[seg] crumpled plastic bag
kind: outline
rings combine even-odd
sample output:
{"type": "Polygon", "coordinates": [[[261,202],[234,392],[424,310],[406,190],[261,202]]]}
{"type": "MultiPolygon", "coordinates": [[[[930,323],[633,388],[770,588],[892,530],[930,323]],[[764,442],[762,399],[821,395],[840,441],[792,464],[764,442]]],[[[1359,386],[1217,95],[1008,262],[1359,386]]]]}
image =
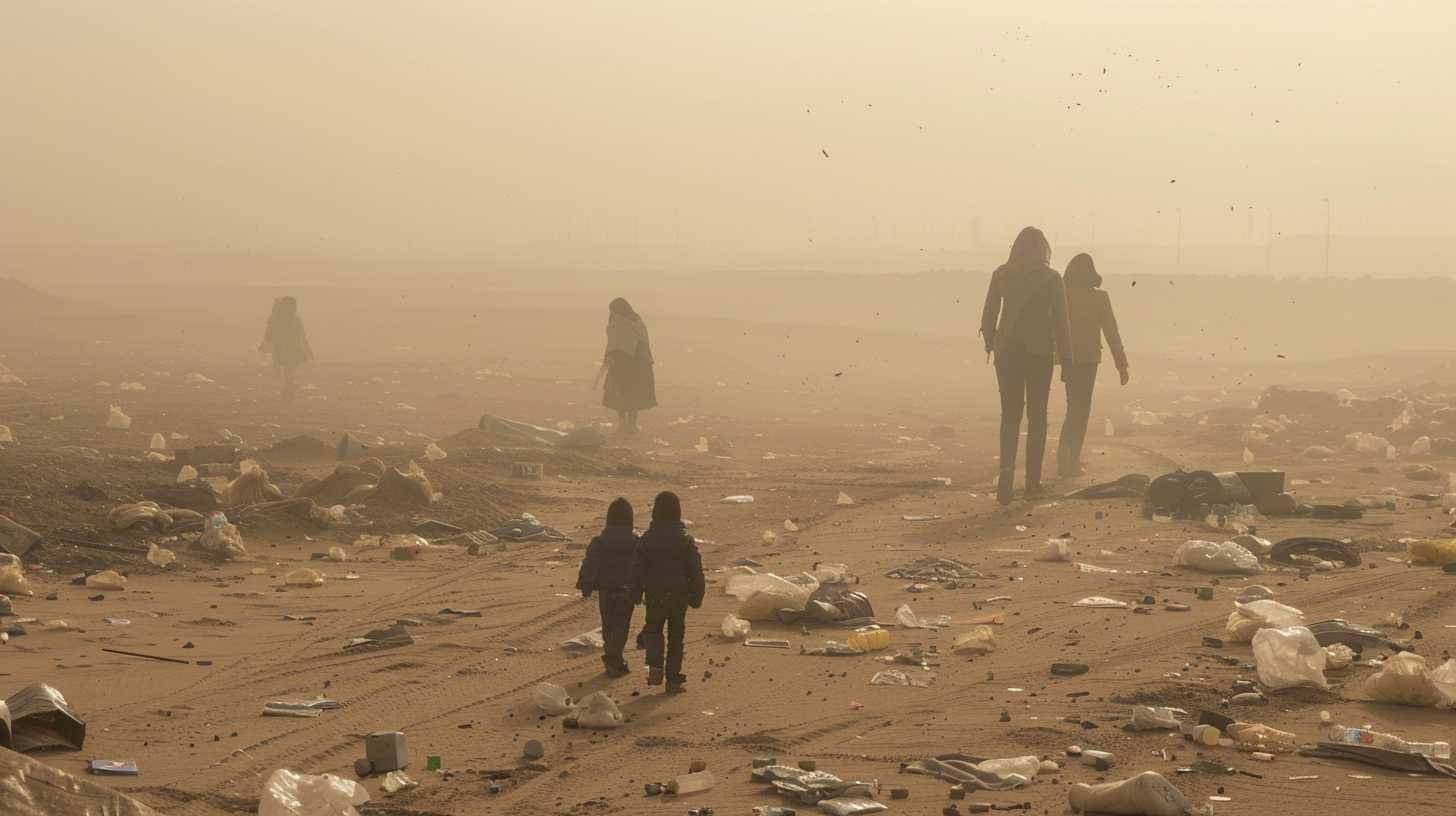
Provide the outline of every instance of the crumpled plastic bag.
{"type": "Polygon", "coordinates": [[[208,526],[196,543],[196,548],[221,558],[230,559],[246,558],[248,554],[243,542],[240,532],[236,526],[230,523],[224,523],[220,526],[208,526]]]}
{"type": "Polygon", "coordinates": [[[570,651],[587,652],[604,649],[604,640],[602,626],[565,640],[561,642],[560,647],[570,651]]]}
{"type": "Polygon", "coordinates": [[[1262,571],[1258,558],[1245,548],[1230,541],[1219,543],[1197,540],[1189,540],[1179,546],[1174,555],[1174,564],[1184,566],[1202,571],[1223,574],[1256,574],[1262,571]]]}
{"type": "Polygon", "coordinates": [[[1035,560],[1045,562],[1066,562],[1072,559],[1071,545],[1072,540],[1063,538],[1048,538],[1036,551],[1034,555],[1035,560]]]}
{"type": "Polygon", "coordinates": [[[165,568],[176,561],[176,556],[174,551],[159,546],[155,543],[150,543],[147,558],[148,562],[159,568],[165,568]]]}
{"type": "Polygon", "coordinates": [[[1178,717],[1179,710],[1167,707],[1135,706],[1132,711],[1130,726],[1132,731],[1162,730],[1178,730],[1182,727],[1178,717]]]}
{"type": "Polygon", "coordinates": [[[911,609],[908,604],[902,604],[896,611],[896,620],[899,625],[906,628],[936,629],[948,627],[951,622],[949,616],[943,615],[926,618],[920,616],[911,609]]]}
{"type": "Polygon", "coordinates": [[[541,683],[531,689],[530,696],[531,701],[539,710],[548,715],[563,715],[572,710],[575,704],[563,687],[550,683],[541,683]]]}
{"type": "Polygon", "coordinates": [[[751,621],[778,621],[780,611],[787,610],[795,614],[802,613],[813,591],[817,589],[817,584],[807,586],[795,583],[773,573],[764,573],[755,575],[735,575],[730,578],[726,588],[727,593],[739,599],[738,617],[751,621]]]}
{"type": "Polygon", "coordinates": [[[984,654],[994,651],[996,647],[995,634],[991,627],[982,625],[974,628],[970,631],[956,638],[952,647],[953,652],[959,654],[984,654]]]}
{"type": "Polygon", "coordinates": [[[1456,703],[1456,660],[1449,660],[1434,670],[1430,669],[1424,657],[1411,652],[1400,652],[1388,659],[1378,671],[1368,677],[1359,688],[1356,695],[1380,702],[1419,707],[1449,707],[1456,703]]]}
{"type": "Polygon", "coordinates": [[[1328,689],[1328,682],[1324,675],[1327,659],[1326,653],[1310,630],[1302,626],[1278,629],[1268,628],[1259,630],[1251,640],[1259,681],[1271,689],[1284,689],[1306,684],[1328,689]]]}
{"type": "Polygon", "coordinates": [[[1124,780],[1094,785],[1075,783],[1069,790],[1069,806],[1076,813],[1112,814],[1116,816],[1186,816],[1198,813],[1211,813],[1211,810],[1195,809],[1184,795],[1168,780],[1154,771],[1147,771],[1124,780]]]}
{"type": "Polygon", "coordinates": [[[1354,663],[1355,653],[1350,647],[1343,643],[1335,643],[1324,647],[1327,657],[1326,671],[1333,671],[1342,670],[1348,668],[1354,663]]]}
{"type": "Polygon", "coordinates": [[[590,729],[607,729],[620,727],[624,721],[624,717],[616,702],[604,692],[598,691],[588,696],[578,703],[573,716],[579,728],[590,729]]]}
{"type": "Polygon", "coordinates": [[[741,640],[747,637],[751,632],[751,623],[747,620],[741,618],[732,614],[728,614],[722,621],[721,628],[724,636],[730,639],[741,640]]]}
{"type": "Polygon", "coordinates": [[[115,430],[125,430],[130,428],[132,420],[129,416],[124,413],[120,406],[115,405],[111,405],[108,418],[104,427],[115,430]]]}
{"type": "Polygon", "coordinates": [[[245,468],[241,474],[230,482],[224,491],[223,499],[226,506],[232,508],[262,503],[279,499],[283,497],[280,489],[271,483],[266,472],[259,467],[245,468]]]}
{"type": "Polygon", "coordinates": [[[288,586],[309,588],[322,586],[325,580],[323,575],[317,571],[309,568],[298,568],[286,574],[284,583],[288,586]]]}
{"type": "Polygon", "coordinates": [[[33,596],[34,592],[32,586],[21,570],[20,558],[9,553],[0,552],[0,594],[33,596]]]}
{"type": "Polygon", "coordinates": [[[1284,628],[1304,626],[1306,622],[1302,611],[1269,599],[1264,599],[1241,604],[1236,602],[1234,611],[1230,613],[1226,625],[1226,640],[1236,643],[1249,643],[1261,628],[1284,628]]]}
{"type": "Polygon", "coordinates": [[[278,769],[273,772],[265,783],[258,807],[258,816],[359,816],[355,806],[368,802],[370,797],[364,787],[358,783],[329,774],[317,775],[301,774],[288,769],[278,769]]]}
{"type": "Polygon", "coordinates": [[[1395,449],[1387,439],[1366,432],[1355,432],[1345,436],[1346,447],[1351,449],[1360,454],[1370,456],[1379,456],[1389,458],[1395,449]]]}
{"type": "Polygon", "coordinates": [[[125,591],[127,579],[113,570],[105,570],[87,576],[85,580],[85,588],[112,591],[125,591]]]}

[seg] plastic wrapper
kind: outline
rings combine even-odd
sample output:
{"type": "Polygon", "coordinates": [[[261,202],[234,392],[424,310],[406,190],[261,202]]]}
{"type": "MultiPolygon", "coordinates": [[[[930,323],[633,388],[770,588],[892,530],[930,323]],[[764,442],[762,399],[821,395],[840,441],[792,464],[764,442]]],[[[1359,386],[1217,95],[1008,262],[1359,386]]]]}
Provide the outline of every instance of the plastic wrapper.
{"type": "Polygon", "coordinates": [[[1229,615],[1226,625],[1226,640],[1236,643],[1244,643],[1251,642],[1254,636],[1262,628],[1284,628],[1305,626],[1305,620],[1301,610],[1267,599],[1240,604],[1236,602],[1234,611],[1229,615]]]}
{"type": "Polygon", "coordinates": [[[265,782],[258,806],[258,816],[358,816],[357,806],[369,801],[369,794],[359,783],[329,774],[317,775],[300,774],[289,769],[277,769],[265,782]]]}
{"type": "Polygon", "coordinates": [[[1254,658],[1260,682],[1272,689],[1283,689],[1308,684],[1328,689],[1328,682],[1324,675],[1327,659],[1326,653],[1309,629],[1302,627],[1291,627],[1280,629],[1260,629],[1252,639],[1254,658]]]}
{"type": "Polygon", "coordinates": [[[950,616],[943,615],[931,617],[921,617],[912,610],[907,603],[896,609],[896,620],[899,625],[906,628],[935,629],[950,626],[950,616]]]}
{"type": "Polygon", "coordinates": [[[1072,560],[1071,540],[1062,538],[1048,538],[1036,551],[1034,557],[1036,561],[1051,562],[1064,562],[1072,560]]]}
{"type": "Polygon", "coordinates": [[[324,576],[317,571],[309,568],[299,568],[289,572],[285,577],[285,585],[292,587],[300,587],[309,588],[322,586],[324,582],[324,576]]]}
{"type": "Polygon", "coordinates": [[[1179,546],[1174,555],[1175,564],[1207,572],[1222,574],[1256,574],[1262,571],[1257,557],[1243,547],[1230,541],[1221,543],[1197,540],[1189,540],[1179,546]]]}

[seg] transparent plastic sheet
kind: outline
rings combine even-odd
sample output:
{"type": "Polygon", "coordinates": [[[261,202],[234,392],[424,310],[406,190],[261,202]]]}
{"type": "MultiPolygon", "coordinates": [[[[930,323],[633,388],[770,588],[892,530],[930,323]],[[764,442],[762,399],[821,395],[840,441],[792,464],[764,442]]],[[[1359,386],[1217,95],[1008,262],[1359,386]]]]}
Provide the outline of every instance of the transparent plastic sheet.
{"type": "Polygon", "coordinates": [[[358,816],[357,806],[369,801],[369,795],[361,784],[329,774],[317,775],[302,774],[286,769],[277,769],[266,781],[259,801],[258,816],[358,816]]]}
{"type": "Polygon", "coordinates": [[[129,797],[70,774],[18,753],[0,747],[0,813],[9,816],[160,816],[157,811],[129,797]]]}

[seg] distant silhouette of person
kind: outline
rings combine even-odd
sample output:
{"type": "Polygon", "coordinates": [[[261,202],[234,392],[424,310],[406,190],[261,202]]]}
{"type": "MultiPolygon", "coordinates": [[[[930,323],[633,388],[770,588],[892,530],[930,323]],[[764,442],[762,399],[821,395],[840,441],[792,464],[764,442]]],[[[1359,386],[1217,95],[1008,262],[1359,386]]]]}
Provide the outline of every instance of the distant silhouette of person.
{"type": "Polygon", "coordinates": [[[680,499],[675,493],[662,492],[655,498],[650,526],[640,539],[633,573],[632,592],[634,599],[646,603],[645,635],[648,670],[647,685],[665,684],[667,693],[683,693],[686,678],[682,671],[687,608],[701,608],[705,593],[705,580],[700,553],[692,536],[688,534],[683,523],[680,499]]]}
{"type": "Polygon", "coordinates": [[[297,313],[297,303],[294,297],[286,296],[275,299],[259,351],[271,355],[275,369],[281,372],[284,379],[282,395],[284,400],[292,400],[296,391],[296,373],[299,366],[314,359],[301,319],[297,313]]]}
{"type": "Polygon", "coordinates": [[[618,434],[629,437],[638,433],[638,412],[656,407],[654,364],[647,327],[641,317],[624,298],[617,298],[610,302],[606,350],[602,365],[597,374],[593,388],[600,386],[604,376],[603,405],[618,413],[618,434]]]}
{"type": "Polygon", "coordinates": [[[631,673],[624,657],[624,648],[630,632],[635,603],[631,588],[639,540],[633,529],[633,508],[626,498],[618,498],[608,506],[605,529],[590,542],[581,565],[576,587],[587,600],[594,591],[599,595],[599,607],[604,645],[603,662],[606,674],[612,677],[620,677],[631,673]]]}
{"type": "Polygon", "coordinates": [[[1128,362],[1109,295],[1099,288],[1102,280],[1090,255],[1083,253],[1071,259],[1063,278],[1071,334],[1073,363],[1062,367],[1062,379],[1065,385],[1067,405],[1058,452],[1058,470],[1061,477],[1072,477],[1085,472],[1081,457],[1091,412],[1092,397],[1102,353],[1102,338],[1105,337],[1123,386],[1129,382],[1128,362]]]}
{"type": "Polygon", "coordinates": [[[1023,413],[1027,416],[1027,446],[1025,496],[1029,501],[1042,496],[1041,475],[1048,425],[1048,402],[1054,364],[1058,358],[1063,365],[1071,363],[1070,335],[1062,277],[1050,267],[1051,248],[1043,233],[1035,227],[1025,227],[1012,244],[1008,260],[993,272],[983,310],[981,329],[988,355],[994,355],[1001,405],[998,501],[1005,505],[1013,500],[1016,459],[1023,413]]]}

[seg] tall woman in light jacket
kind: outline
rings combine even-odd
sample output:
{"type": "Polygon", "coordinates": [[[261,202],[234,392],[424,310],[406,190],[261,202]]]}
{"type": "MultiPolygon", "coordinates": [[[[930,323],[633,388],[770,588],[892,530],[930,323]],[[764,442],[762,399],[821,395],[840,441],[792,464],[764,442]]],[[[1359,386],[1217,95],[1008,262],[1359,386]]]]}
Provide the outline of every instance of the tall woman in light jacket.
{"type": "Polygon", "coordinates": [[[1025,495],[1028,501],[1042,496],[1041,475],[1048,424],[1048,403],[1054,365],[1058,358],[1065,367],[1071,362],[1070,334],[1062,278],[1049,264],[1052,251],[1043,233],[1035,227],[1026,227],[1017,235],[1007,262],[993,272],[983,310],[981,329],[987,354],[993,354],[1001,400],[999,502],[1006,505],[1012,501],[1016,459],[1023,413],[1027,416],[1027,446],[1025,495]]]}
{"type": "Polygon", "coordinates": [[[1067,407],[1058,450],[1058,471],[1065,479],[1085,472],[1081,457],[1091,412],[1092,397],[1102,352],[1102,338],[1105,337],[1123,386],[1129,382],[1128,361],[1108,293],[1099,288],[1102,282],[1090,255],[1083,253],[1072,258],[1064,273],[1064,285],[1075,364],[1063,367],[1062,376],[1066,391],[1067,407]]]}

